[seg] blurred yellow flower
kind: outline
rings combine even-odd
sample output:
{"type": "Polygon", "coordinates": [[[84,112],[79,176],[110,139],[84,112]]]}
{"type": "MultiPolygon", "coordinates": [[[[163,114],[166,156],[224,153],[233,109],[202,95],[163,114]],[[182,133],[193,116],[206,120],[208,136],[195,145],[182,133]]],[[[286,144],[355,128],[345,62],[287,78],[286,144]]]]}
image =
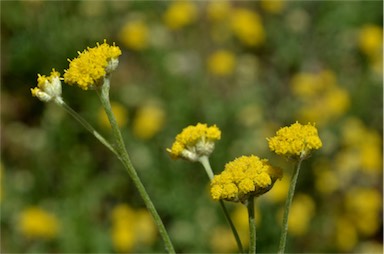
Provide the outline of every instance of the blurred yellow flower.
{"type": "MultiPolygon", "coordinates": [[[[116,102],[111,102],[111,108],[116,120],[119,127],[123,127],[127,124],[128,120],[128,112],[126,108],[121,104],[116,102]]],[[[99,114],[98,116],[100,125],[106,128],[110,128],[111,126],[108,119],[107,115],[102,107],[99,110],[99,114]]]]}
{"type": "Polygon", "coordinates": [[[111,216],[112,224],[111,235],[113,246],[115,250],[121,253],[132,252],[135,246],[142,244],[149,245],[153,244],[156,240],[157,234],[157,230],[155,225],[151,216],[147,210],[141,209],[135,210],[126,204],[118,204],[112,211],[111,216]]]}
{"type": "Polygon", "coordinates": [[[59,222],[55,215],[46,211],[41,208],[35,206],[31,206],[23,210],[19,215],[18,226],[21,232],[24,236],[32,238],[45,239],[50,239],[54,238],[58,235],[59,229],[59,222]]]}
{"type": "Polygon", "coordinates": [[[293,200],[290,211],[288,222],[289,233],[295,236],[301,236],[305,235],[308,231],[311,221],[315,214],[315,204],[311,197],[307,195],[303,194],[297,194],[293,200]]]}
{"type": "Polygon", "coordinates": [[[291,80],[292,93],[299,97],[302,103],[302,107],[298,111],[298,118],[304,121],[308,121],[315,122],[320,125],[327,123],[332,120],[343,115],[348,109],[350,105],[350,94],[345,90],[338,86],[336,76],[331,70],[324,70],[318,73],[307,73],[305,72],[294,75],[291,80]]]}
{"type": "Polygon", "coordinates": [[[149,139],[153,137],[162,130],[165,122],[165,111],[161,107],[154,105],[146,105],[139,108],[133,121],[133,134],[137,137],[141,139],[149,139]]]}
{"type": "MultiPolygon", "coordinates": [[[[339,160],[343,158],[343,154],[351,154],[354,159],[354,169],[360,169],[367,173],[382,173],[382,139],[380,135],[377,131],[367,128],[361,120],[357,118],[349,118],[344,121],[342,132],[342,141],[345,146],[343,153],[338,156],[339,160]]],[[[339,164],[342,168],[346,167],[342,165],[346,160],[341,160],[339,164]]],[[[351,165],[350,163],[346,165],[351,165]]]]}
{"type": "Polygon", "coordinates": [[[291,157],[291,156],[295,157],[306,158],[309,154],[311,150],[316,150],[322,147],[322,143],[318,135],[318,132],[314,124],[301,125],[301,124],[297,122],[287,127],[280,128],[276,133],[276,136],[267,139],[269,144],[269,148],[277,154],[286,156],[291,157]]]}
{"type": "Polygon", "coordinates": [[[270,190],[277,179],[282,179],[282,171],[269,165],[267,160],[262,160],[256,156],[252,155],[250,156],[242,156],[226,164],[224,171],[220,174],[213,177],[211,184],[211,195],[214,200],[225,200],[237,202],[244,202],[251,196],[258,196],[270,190]]]}
{"type": "Polygon", "coordinates": [[[195,2],[193,2],[186,0],[175,0],[177,1],[172,1],[168,8],[164,14],[164,21],[167,26],[168,27],[173,30],[178,30],[194,22],[197,18],[197,8],[195,2]]]}
{"type": "Polygon", "coordinates": [[[223,21],[228,18],[231,13],[231,4],[227,1],[223,0],[225,1],[209,1],[206,8],[208,19],[215,22],[219,22],[223,21]]]}
{"type": "Polygon", "coordinates": [[[230,24],[231,22],[231,28],[234,34],[244,45],[249,46],[258,46],[264,42],[265,38],[265,34],[263,26],[261,22],[261,19],[257,13],[253,11],[243,8],[237,8],[232,12],[231,17],[230,24]]]}
{"type": "Polygon", "coordinates": [[[214,142],[221,139],[221,132],[219,128],[215,125],[209,127],[205,124],[198,123],[197,125],[193,126],[189,126],[183,129],[181,133],[176,136],[176,139],[172,146],[172,148],[167,150],[173,159],[181,158],[186,159],[192,161],[197,161],[204,156],[209,156],[213,152],[214,148],[214,142]]]}
{"type": "Polygon", "coordinates": [[[260,3],[262,9],[267,12],[273,14],[278,14],[282,12],[285,6],[285,0],[261,0],[260,3]]]}
{"type": "Polygon", "coordinates": [[[212,251],[212,252],[219,253],[235,253],[237,250],[237,245],[232,232],[228,227],[223,226],[214,227],[210,235],[210,247],[212,251]]]}
{"type": "MultiPolygon", "coordinates": [[[[212,250],[216,253],[234,253],[238,250],[237,245],[232,232],[228,227],[219,226],[219,227],[214,228],[210,238],[210,245],[212,250]]],[[[249,243],[249,226],[247,210],[245,206],[237,206],[233,211],[230,216],[237,230],[243,246],[247,246],[249,243]]],[[[261,215],[259,209],[255,206],[255,221],[256,225],[260,225],[261,215]]]]}
{"type": "Polygon", "coordinates": [[[336,236],[336,245],[339,250],[345,252],[350,252],[356,245],[358,241],[358,235],[355,227],[353,223],[343,216],[340,216],[337,221],[336,226],[336,232],[335,230],[336,236]]]}
{"type": "Polygon", "coordinates": [[[219,76],[227,76],[233,73],[235,68],[235,56],[232,52],[225,50],[218,50],[214,52],[209,56],[207,61],[208,69],[212,74],[219,76]]]}
{"type": "Polygon", "coordinates": [[[345,201],[347,215],[356,226],[356,227],[360,233],[366,236],[371,236],[375,234],[379,229],[382,222],[382,205],[383,205],[381,192],[377,190],[372,188],[367,188],[361,187],[350,190],[347,194],[345,201]]]}
{"type": "Polygon", "coordinates": [[[48,102],[49,101],[54,100],[58,103],[62,103],[62,99],[61,96],[62,92],[62,88],[60,78],[60,73],[52,69],[51,74],[48,78],[47,76],[38,74],[38,78],[37,80],[38,84],[36,88],[31,89],[32,96],[36,97],[40,100],[44,102],[48,102]]]}
{"type": "Polygon", "coordinates": [[[117,68],[118,62],[118,58],[121,54],[121,49],[114,44],[111,46],[106,43],[105,39],[103,44],[97,43],[97,46],[92,48],[88,48],[82,52],[78,52],[79,56],[73,60],[69,60],[69,69],[65,70],[64,79],[65,82],[71,85],[75,84],[84,90],[97,87],[102,80],[106,75],[110,73],[117,68]]]}
{"type": "Polygon", "coordinates": [[[148,47],[149,34],[149,30],[147,26],[143,21],[139,20],[134,20],[136,21],[130,21],[125,24],[122,28],[119,34],[120,41],[121,41],[123,45],[130,49],[139,51],[144,49],[148,47]]]}
{"type": "Polygon", "coordinates": [[[363,26],[360,30],[358,36],[358,44],[362,52],[371,58],[374,58],[379,55],[382,55],[383,51],[382,52],[383,46],[383,28],[379,26],[370,24],[363,26]]]}

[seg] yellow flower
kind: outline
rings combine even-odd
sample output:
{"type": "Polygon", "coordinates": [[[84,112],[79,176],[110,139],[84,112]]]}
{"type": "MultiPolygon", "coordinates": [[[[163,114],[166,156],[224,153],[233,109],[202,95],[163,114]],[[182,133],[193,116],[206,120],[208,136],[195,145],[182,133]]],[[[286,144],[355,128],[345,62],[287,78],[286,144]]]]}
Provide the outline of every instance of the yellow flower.
{"type": "Polygon", "coordinates": [[[38,80],[37,78],[38,86],[32,89],[31,90],[32,95],[36,97],[40,100],[44,102],[47,102],[53,100],[58,103],[62,103],[62,97],[61,99],[62,90],[60,78],[60,73],[52,69],[51,74],[49,77],[42,75],[38,74],[38,80]]]}
{"type": "Polygon", "coordinates": [[[133,132],[136,137],[143,139],[149,139],[156,135],[159,131],[163,128],[165,120],[165,113],[163,109],[159,107],[152,105],[147,105],[140,108],[137,113],[134,119],[133,124],[133,132]]]}
{"type": "Polygon", "coordinates": [[[115,207],[111,213],[112,225],[111,235],[112,239],[112,243],[115,250],[122,253],[131,252],[136,245],[143,244],[149,245],[153,244],[156,240],[157,234],[156,226],[154,224],[153,219],[147,210],[142,209],[136,210],[132,209],[129,205],[125,204],[120,204],[115,207]]]}
{"type": "Polygon", "coordinates": [[[120,37],[121,42],[127,47],[134,50],[138,50],[139,51],[144,49],[147,48],[148,44],[149,37],[149,33],[147,25],[142,21],[141,20],[137,20],[135,21],[131,21],[125,24],[121,30],[119,35],[120,37]]]}
{"type": "Polygon", "coordinates": [[[311,221],[315,213],[315,204],[311,197],[307,195],[303,194],[298,194],[293,201],[291,206],[289,219],[288,222],[289,231],[292,235],[296,236],[300,236],[305,235],[308,231],[311,221]]]}
{"type": "Polygon", "coordinates": [[[261,22],[261,19],[257,13],[244,8],[239,8],[234,10],[231,16],[231,27],[234,34],[239,40],[247,46],[257,46],[263,43],[265,38],[265,34],[263,26],[261,22]]]}
{"type": "Polygon", "coordinates": [[[110,73],[117,68],[118,62],[118,58],[121,54],[121,49],[113,44],[113,46],[108,45],[105,39],[103,44],[97,43],[97,46],[92,48],[88,48],[82,52],[78,52],[79,56],[71,61],[70,59],[69,69],[65,70],[64,79],[65,82],[71,85],[75,84],[84,90],[97,87],[105,76],[110,73]]]}
{"type": "Polygon", "coordinates": [[[369,188],[360,188],[362,187],[353,189],[347,193],[346,197],[345,204],[347,211],[348,216],[356,226],[359,232],[367,236],[371,236],[375,234],[379,229],[379,222],[381,217],[382,199],[381,193],[375,189],[369,188]]]}
{"type": "Polygon", "coordinates": [[[21,231],[21,233],[27,237],[33,238],[46,239],[51,239],[57,236],[59,229],[59,223],[56,216],[38,207],[33,206],[26,209],[22,211],[19,217],[19,228],[21,231]]]}
{"type": "Polygon", "coordinates": [[[361,51],[369,57],[374,58],[379,55],[382,55],[383,40],[382,35],[383,37],[383,28],[375,25],[366,25],[361,28],[361,29],[358,35],[358,43],[361,50],[361,51]]]}
{"type": "Polygon", "coordinates": [[[250,156],[242,156],[226,164],[224,171],[220,174],[213,177],[211,184],[211,195],[214,200],[220,200],[220,199],[237,202],[245,202],[249,196],[258,196],[270,190],[277,179],[282,179],[282,171],[269,165],[267,160],[262,160],[256,156],[252,155],[250,156]]]}
{"type": "Polygon", "coordinates": [[[336,226],[336,231],[335,229],[336,236],[335,241],[336,239],[336,245],[339,250],[345,252],[351,252],[356,245],[358,241],[358,235],[355,226],[353,225],[355,224],[350,221],[344,216],[342,217],[340,216],[337,221],[336,226]]]}
{"type": "Polygon", "coordinates": [[[218,50],[210,55],[207,62],[208,66],[208,70],[213,74],[219,76],[226,76],[232,74],[234,70],[235,66],[235,57],[233,53],[229,51],[225,50],[218,50]]]}
{"type": "Polygon", "coordinates": [[[183,0],[179,0],[181,1],[173,1],[170,5],[166,11],[164,15],[164,21],[167,26],[171,29],[176,30],[180,29],[192,23],[196,20],[197,16],[197,9],[195,3],[189,1],[183,0]]]}
{"type": "Polygon", "coordinates": [[[207,3],[207,15],[209,19],[213,21],[218,22],[222,21],[229,17],[229,16],[231,12],[231,6],[228,1],[211,1],[207,3]]]}
{"type": "Polygon", "coordinates": [[[285,6],[285,0],[261,0],[260,3],[261,6],[263,10],[272,14],[277,14],[281,13],[285,6]]]}
{"type": "Polygon", "coordinates": [[[176,139],[172,146],[172,148],[167,150],[173,159],[181,158],[186,159],[192,161],[197,161],[203,156],[209,156],[213,152],[214,148],[214,141],[220,140],[221,136],[221,132],[219,128],[214,125],[209,127],[205,124],[198,123],[196,126],[189,126],[183,129],[181,133],[176,136],[176,139]]]}
{"type": "Polygon", "coordinates": [[[288,127],[284,127],[280,129],[276,132],[276,136],[267,139],[269,144],[269,148],[277,154],[286,156],[291,157],[291,156],[295,157],[306,158],[309,154],[311,150],[316,150],[322,147],[322,143],[318,135],[318,132],[315,126],[310,124],[302,125],[297,122],[288,127]]]}
{"type": "MultiPolygon", "coordinates": [[[[126,125],[128,120],[128,113],[126,109],[122,104],[115,102],[111,102],[111,105],[112,111],[116,119],[117,123],[119,127],[122,127],[126,125]]],[[[109,122],[108,117],[103,108],[100,108],[99,113],[99,122],[103,127],[110,128],[111,126],[109,122]]]]}

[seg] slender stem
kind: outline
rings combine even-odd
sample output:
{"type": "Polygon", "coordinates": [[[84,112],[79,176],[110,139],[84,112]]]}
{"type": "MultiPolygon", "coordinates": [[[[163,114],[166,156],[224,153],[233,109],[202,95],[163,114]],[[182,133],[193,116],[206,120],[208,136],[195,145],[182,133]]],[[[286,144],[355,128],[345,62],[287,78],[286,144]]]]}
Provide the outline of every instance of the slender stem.
{"type": "MultiPolygon", "coordinates": [[[[228,223],[229,224],[235,238],[240,253],[244,253],[241,241],[237,231],[231,219],[227,209],[223,201],[224,200],[219,200],[220,204],[225,216],[228,223]]],[[[211,167],[210,164],[209,159],[207,156],[203,156],[201,157],[200,157],[199,161],[203,166],[206,171],[207,174],[210,179],[211,181],[213,177],[213,172],[211,167]]]]}
{"type": "Polygon", "coordinates": [[[244,253],[244,251],[240,238],[236,229],[231,219],[227,209],[225,205],[223,200],[220,200],[219,202],[225,215],[226,219],[228,223],[229,224],[234,236],[240,253],[244,253]]]}
{"type": "Polygon", "coordinates": [[[287,235],[288,229],[288,223],[289,213],[294,194],[297,181],[301,165],[303,159],[300,158],[298,161],[297,166],[295,167],[293,175],[291,181],[288,193],[288,196],[285,205],[283,219],[282,231],[281,234],[279,248],[278,253],[284,253],[285,249],[287,235]]]}
{"type": "Polygon", "coordinates": [[[251,254],[255,254],[256,252],[256,227],[255,216],[254,201],[254,197],[252,196],[250,196],[247,203],[248,214],[249,228],[250,234],[249,253],[251,254]]]}
{"type": "Polygon", "coordinates": [[[207,156],[201,156],[199,159],[199,161],[203,166],[210,180],[212,180],[214,175],[211,167],[210,164],[209,160],[207,156]]]}
{"type": "Polygon", "coordinates": [[[111,108],[109,97],[109,89],[110,85],[108,77],[104,78],[104,83],[101,89],[101,94],[98,93],[102,104],[104,108],[112,127],[113,134],[115,138],[118,156],[128,173],[139,192],[147,208],[153,217],[156,224],[158,228],[160,234],[165,244],[166,250],[170,253],[175,253],[175,251],[172,243],[161,219],[147,192],[130,160],[128,153],[127,153],[123,139],[117,123],[111,108]]]}
{"type": "Polygon", "coordinates": [[[115,154],[118,155],[117,153],[110,143],[100,134],[83,118],[67,104],[61,99],[62,100],[57,100],[56,103],[62,107],[64,109],[76,120],[87,130],[93,135],[104,145],[111,151],[115,154]]]}

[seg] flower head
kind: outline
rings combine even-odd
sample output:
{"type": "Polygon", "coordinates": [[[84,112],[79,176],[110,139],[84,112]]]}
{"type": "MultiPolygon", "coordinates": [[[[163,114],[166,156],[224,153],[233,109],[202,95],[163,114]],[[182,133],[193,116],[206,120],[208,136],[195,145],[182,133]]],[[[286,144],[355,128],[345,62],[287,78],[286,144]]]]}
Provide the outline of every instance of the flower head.
{"type": "Polygon", "coordinates": [[[213,74],[219,76],[227,76],[233,73],[233,72],[235,68],[235,57],[233,53],[229,51],[225,50],[218,50],[210,55],[207,62],[208,64],[208,70],[213,74]]]}
{"type": "Polygon", "coordinates": [[[266,159],[261,159],[256,156],[252,155],[250,156],[242,156],[226,164],[224,171],[220,174],[213,177],[211,184],[211,195],[214,200],[220,200],[220,199],[237,202],[244,202],[251,196],[258,196],[265,193],[271,189],[276,180],[282,178],[282,171],[279,169],[271,166],[266,159]]]}
{"type": "Polygon", "coordinates": [[[311,150],[316,150],[322,147],[322,142],[319,138],[317,128],[313,124],[302,125],[297,122],[288,127],[284,127],[280,129],[276,132],[276,136],[267,139],[269,144],[269,148],[277,154],[286,156],[291,157],[298,157],[302,159],[307,157],[311,150]]]}
{"type": "Polygon", "coordinates": [[[144,49],[147,48],[149,39],[149,30],[147,26],[143,21],[139,20],[134,20],[136,21],[131,21],[125,24],[120,32],[120,39],[123,44],[130,49],[139,51],[144,49]]]}
{"type": "Polygon", "coordinates": [[[64,79],[65,82],[71,85],[75,84],[84,90],[96,87],[103,78],[117,68],[118,62],[118,58],[121,54],[121,49],[114,44],[111,46],[106,43],[105,39],[103,44],[97,43],[97,46],[93,48],[88,48],[82,52],[78,52],[79,56],[73,60],[69,60],[69,69],[65,70],[64,79]]]}
{"type": "Polygon", "coordinates": [[[169,6],[164,15],[164,21],[167,26],[171,29],[174,30],[178,30],[192,23],[196,20],[197,16],[197,9],[196,4],[190,1],[173,1],[169,6]]]}
{"type": "Polygon", "coordinates": [[[38,74],[38,76],[37,80],[38,84],[36,88],[31,88],[31,91],[32,95],[36,97],[42,101],[47,102],[53,100],[60,103],[62,100],[61,96],[62,90],[60,78],[60,73],[52,69],[51,74],[51,75],[47,77],[48,76],[38,74]]]}
{"type": "Polygon", "coordinates": [[[214,125],[209,127],[205,124],[198,123],[196,126],[189,126],[183,129],[181,133],[176,136],[176,139],[172,146],[172,148],[167,150],[173,159],[182,158],[192,161],[198,161],[200,157],[205,156],[209,156],[213,152],[214,148],[214,141],[220,140],[221,136],[221,132],[219,128],[214,125]]]}
{"type": "Polygon", "coordinates": [[[52,214],[38,207],[29,207],[21,212],[19,219],[19,227],[23,235],[33,238],[48,239],[54,238],[58,234],[59,228],[59,224],[57,218],[52,214]]]}
{"type": "Polygon", "coordinates": [[[247,9],[243,8],[239,8],[234,10],[231,16],[231,28],[235,36],[246,46],[257,46],[263,43],[265,38],[265,34],[263,26],[261,22],[261,18],[257,13],[247,9]]]}

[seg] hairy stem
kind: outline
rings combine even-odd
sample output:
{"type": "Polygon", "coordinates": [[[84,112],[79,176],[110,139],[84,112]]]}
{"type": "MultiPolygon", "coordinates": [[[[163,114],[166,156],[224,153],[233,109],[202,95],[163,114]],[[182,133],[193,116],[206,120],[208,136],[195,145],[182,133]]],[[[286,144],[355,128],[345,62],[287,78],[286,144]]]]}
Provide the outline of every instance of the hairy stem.
{"type": "Polygon", "coordinates": [[[175,253],[175,250],[163,223],[156,209],[149,196],[136,171],[132,164],[126,149],[121,133],[114,115],[112,111],[110,102],[109,97],[109,92],[110,82],[107,76],[104,80],[104,83],[99,94],[100,99],[106,113],[110,122],[115,140],[118,157],[124,166],[127,172],[140,194],[147,208],[153,217],[156,224],[158,228],[160,234],[163,239],[165,246],[166,250],[170,253],[175,253]]]}
{"type": "Polygon", "coordinates": [[[303,159],[300,158],[297,163],[297,165],[294,170],[291,181],[288,193],[288,196],[285,205],[283,219],[282,229],[278,253],[284,253],[286,244],[286,241],[288,229],[288,221],[290,209],[292,202],[298,177],[301,165],[303,159]]]}

